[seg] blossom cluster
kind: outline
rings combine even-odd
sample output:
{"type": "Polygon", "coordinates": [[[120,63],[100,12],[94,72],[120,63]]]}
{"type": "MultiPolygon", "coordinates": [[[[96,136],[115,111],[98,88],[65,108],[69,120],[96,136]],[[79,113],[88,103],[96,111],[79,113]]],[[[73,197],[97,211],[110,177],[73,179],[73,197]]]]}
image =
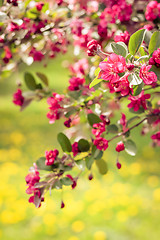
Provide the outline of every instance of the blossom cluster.
{"type": "MultiPolygon", "coordinates": [[[[28,199],[38,208],[44,200],[44,193],[53,189],[61,190],[66,186],[76,187],[81,173],[87,168],[88,172],[88,179],[93,180],[92,167],[94,163],[102,175],[108,172],[107,162],[103,158],[104,153],[110,146],[110,142],[116,140],[115,147],[116,154],[115,165],[119,170],[123,167],[119,160],[119,156],[124,151],[132,156],[136,156],[137,148],[132,136],[132,130],[141,125],[142,129],[140,134],[144,135],[150,132],[152,147],[160,146],[160,134],[159,130],[160,118],[160,105],[158,88],[160,87],[160,46],[159,41],[160,37],[159,26],[159,3],[155,1],[144,1],[144,5],[139,1],[114,0],[110,1],[106,0],[74,1],[31,1],[24,5],[25,1],[8,1],[0,8],[5,16],[1,27],[0,44],[2,51],[2,72],[14,68],[22,61],[28,63],[44,61],[44,59],[56,57],[58,53],[65,53],[69,45],[72,45],[74,63],[66,63],[70,74],[68,86],[62,95],[50,89],[48,79],[44,73],[35,73],[41,82],[37,84],[37,80],[33,74],[25,72],[24,81],[29,91],[24,93],[19,87],[13,96],[13,103],[20,106],[22,110],[34,100],[40,100],[47,97],[48,110],[47,117],[51,124],[60,119],[64,120],[65,133],[61,132],[56,136],[62,151],[58,149],[46,150],[43,156],[37,160],[26,177],[27,193],[33,195],[28,199]],[[42,181],[40,173],[45,171],[42,181]],[[130,119],[128,111],[133,115],[130,119]],[[114,119],[118,115],[118,122],[114,119]]],[[[61,209],[66,205],[61,199],[61,209]]]]}

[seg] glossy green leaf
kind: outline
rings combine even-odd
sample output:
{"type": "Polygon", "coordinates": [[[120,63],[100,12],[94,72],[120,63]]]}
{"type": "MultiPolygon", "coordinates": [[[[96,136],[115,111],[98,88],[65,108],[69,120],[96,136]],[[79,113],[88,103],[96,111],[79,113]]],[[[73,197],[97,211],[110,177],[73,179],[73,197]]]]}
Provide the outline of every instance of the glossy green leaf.
{"type": "Polygon", "coordinates": [[[35,79],[31,73],[27,72],[24,74],[24,79],[25,83],[28,88],[28,89],[33,90],[34,90],[38,87],[37,86],[35,79]]]}
{"type": "Polygon", "coordinates": [[[129,81],[131,86],[140,85],[142,83],[142,79],[140,78],[138,74],[134,73],[131,73],[128,77],[128,81],[129,81]]]}
{"type": "Polygon", "coordinates": [[[103,81],[103,79],[98,79],[97,77],[90,83],[89,88],[91,88],[103,81]]]}
{"type": "Polygon", "coordinates": [[[88,141],[85,139],[80,139],[78,142],[78,147],[81,152],[86,152],[90,149],[90,145],[88,141]]]}
{"type": "Polygon", "coordinates": [[[103,155],[103,151],[102,151],[98,149],[97,148],[95,145],[93,145],[92,150],[92,157],[95,159],[101,159],[103,155]]]}
{"type": "Polygon", "coordinates": [[[3,5],[4,1],[5,0],[0,0],[0,7],[3,5]]]}
{"type": "Polygon", "coordinates": [[[135,32],[135,33],[131,35],[129,42],[128,49],[129,47],[129,52],[134,56],[138,51],[144,39],[145,34],[146,30],[144,29],[142,29],[135,32]]]}
{"type": "Polygon", "coordinates": [[[73,181],[69,178],[67,177],[65,177],[60,180],[60,181],[62,185],[68,186],[73,184],[73,181]]]}
{"type": "Polygon", "coordinates": [[[93,126],[93,124],[101,122],[101,120],[96,114],[92,113],[91,113],[87,115],[88,121],[91,126],[93,126]]]}
{"type": "Polygon", "coordinates": [[[36,72],[36,74],[45,85],[48,86],[48,79],[46,75],[42,73],[38,72],[36,72]]]}
{"type": "Polygon", "coordinates": [[[125,150],[129,155],[134,156],[135,156],[137,152],[137,148],[135,142],[130,139],[128,139],[125,143],[125,150]]]}
{"type": "Polygon", "coordinates": [[[45,163],[46,158],[44,157],[39,158],[36,162],[36,164],[39,170],[52,171],[53,169],[53,167],[51,166],[46,166],[45,163]]]}
{"type": "Polygon", "coordinates": [[[102,159],[98,159],[100,160],[96,160],[96,164],[100,173],[100,174],[104,175],[108,172],[108,168],[107,163],[102,159]]]}
{"type": "Polygon", "coordinates": [[[140,94],[143,88],[144,84],[143,81],[141,84],[133,86],[133,95],[136,96],[140,94]]]}
{"type": "Polygon", "coordinates": [[[135,116],[131,118],[127,121],[127,127],[129,125],[136,120],[140,118],[139,116],[135,116]]]}
{"type": "Polygon", "coordinates": [[[128,49],[126,44],[123,42],[120,42],[116,43],[111,43],[111,45],[112,49],[115,54],[120,55],[124,57],[126,57],[128,53],[128,49]]]}
{"type": "Polygon", "coordinates": [[[151,54],[160,47],[160,32],[158,31],[157,31],[153,33],[150,41],[148,51],[149,49],[149,54],[151,54]]]}
{"type": "Polygon", "coordinates": [[[62,133],[59,133],[57,137],[57,139],[59,143],[60,144],[63,151],[66,152],[71,152],[72,151],[72,147],[70,141],[66,135],[62,133]]]}
{"type": "Polygon", "coordinates": [[[111,124],[107,126],[107,131],[110,133],[117,133],[118,132],[118,128],[115,124],[111,124]]]}
{"type": "Polygon", "coordinates": [[[94,159],[91,155],[90,157],[87,157],[85,158],[86,166],[88,169],[89,171],[91,169],[93,162],[94,164],[94,159]]]}
{"type": "Polygon", "coordinates": [[[84,171],[86,166],[85,161],[86,160],[78,160],[76,162],[75,160],[77,167],[80,169],[78,170],[84,171]]]}

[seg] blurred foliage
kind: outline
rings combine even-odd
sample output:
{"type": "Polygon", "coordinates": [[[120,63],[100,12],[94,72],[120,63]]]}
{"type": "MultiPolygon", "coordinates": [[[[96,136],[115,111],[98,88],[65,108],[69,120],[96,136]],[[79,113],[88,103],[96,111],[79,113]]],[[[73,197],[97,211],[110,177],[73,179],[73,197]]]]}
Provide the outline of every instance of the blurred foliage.
{"type": "MultiPolygon", "coordinates": [[[[63,123],[59,121],[50,126],[46,117],[47,109],[46,99],[38,103],[35,102],[23,112],[19,112],[19,108],[12,104],[12,99],[11,92],[14,92],[14,80],[20,80],[25,66],[21,66],[18,75],[14,74],[10,79],[6,79],[5,82],[0,82],[1,103],[0,110],[0,124],[1,128],[0,135],[0,209],[0,239],[9,240],[21,239],[34,240],[50,239],[65,240],[158,240],[160,235],[159,221],[160,219],[160,181],[159,174],[160,170],[159,153],[158,148],[153,149],[148,141],[149,136],[139,136],[138,132],[133,134],[135,141],[138,141],[139,149],[136,157],[130,157],[125,153],[121,153],[120,160],[122,166],[122,170],[117,170],[116,165],[115,141],[112,143],[112,147],[106,151],[105,158],[107,160],[109,168],[108,174],[104,176],[100,176],[95,165],[93,168],[93,176],[96,176],[92,181],[88,181],[86,174],[79,180],[77,188],[72,190],[68,186],[63,193],[63,197],[66,207],[61,211],[60,206],[61,194],[57,190],[53,191],[51,197],[47,193],[45,201],[40,209],[35,209],[34,205],[28,203],[28,197],[25,193],[25,183],[24,179],[30,165],[48,150],[59,147],[56,139],[58,131],[62,128],[63,123]],[[13,85],[8,83],[8,81],[13,82],[13,85]]],[[[58,91],[63,92],[63,87],[67,86],[68,72],[60,67],[61,57],[50,62],[47,68],[36,64],[26,70],[30,72],[45,72],[49,79],[52,86],[58,91]]]]}

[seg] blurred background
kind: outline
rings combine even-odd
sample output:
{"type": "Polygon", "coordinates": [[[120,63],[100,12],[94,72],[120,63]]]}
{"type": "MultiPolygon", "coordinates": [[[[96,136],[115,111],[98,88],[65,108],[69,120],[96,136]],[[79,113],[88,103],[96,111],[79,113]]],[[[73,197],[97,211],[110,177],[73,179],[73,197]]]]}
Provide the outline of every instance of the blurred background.
{"type": "Polygon", "coordinates": [[[93,173],[94,177],[92,181],[88,181],[88,176],[86,172],[81,177],[76,188],[72,190],[67,186],[64,192],[63,196],[66,207],[60,210],[61,197],[61,193],[56,190],[52,191],[52,195],[47,194],[41,208],[37,209],[33,204],[28,203],[28,196],[25,192],[26,186],[24,179],[34,161],[44,154],[45,150],[49,150],[55,148],[59,148],[56,138],[58,132],[64,129],[62,121],[57,121],[54,125],[50,125],[46,117],[47,109],[46,99],[39,102],[34,102],[22,112],[12,102],[12,95],[16,90],[15,81],[23,81],[23,74],[26,70],[34,74],[36,71],[43,72],[48,76],[51,85],[58,93],[62,93],[65,88],[68,84],[69,72],[61,66],[62,60],[67,60],[67,54],[50,61],[46,68],[41,64],[35,64],[30,67],[20,66],[19,72],[13,74],[6,79],[0,82],[0,172],[0,239],[9,240],[43,240],[41,239],[50,240],[50,239],[63,240],[158,240],[160,236],[160,230],[159,226],[160,218],[160,163],[159,159],[160,153],[159,149],[151,147],[150,136],[140,136],[140,131],[136,130],[132,135],[138,146],[138,153],[136,157],[129,156],[125,153],[120,154],[120,161],[122,165],[121,171],[116,168],[116,154],[114,150],[116,142],[106,152],[105,159],[108,163],[109,169],[108,175],[100,176],[95,166],[93,166],[93,173]]]}

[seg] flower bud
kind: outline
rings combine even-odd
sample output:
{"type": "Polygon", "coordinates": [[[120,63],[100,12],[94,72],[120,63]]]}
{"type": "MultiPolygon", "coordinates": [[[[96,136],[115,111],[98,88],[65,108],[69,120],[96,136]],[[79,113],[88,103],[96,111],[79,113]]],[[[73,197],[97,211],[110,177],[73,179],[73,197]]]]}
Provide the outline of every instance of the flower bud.
{"type": "Polygon", "coordinates": [[[93,178],[93,176],[91,172],[88,177],[89,180],[92,180],[93,178]]]}
{"type": "Polygon", "coordinates": [[[88,56],[94,56],[98,53],[96,52],[101,49],[101,47],[96,40],[93,40],[89,41],[87,45],[88,51],[87,52],[88,56]]]}
{"type": "Polygon", "coordinates": [[[116,150],[118,152],[123,151],[125,148],[124,144],[121,140],[121,142],[117,143],[116,150]]]}
{"type": "Polygon", "coordinates": [[[117,162],[117,164],[116,165],[118,169],[121,169],[121,163],[117,162]]]}
{"type": "Polygon", "coordinates": [[[63,201],[61,201],[61,209],[65,207],[65,205],[63,201]]]}

